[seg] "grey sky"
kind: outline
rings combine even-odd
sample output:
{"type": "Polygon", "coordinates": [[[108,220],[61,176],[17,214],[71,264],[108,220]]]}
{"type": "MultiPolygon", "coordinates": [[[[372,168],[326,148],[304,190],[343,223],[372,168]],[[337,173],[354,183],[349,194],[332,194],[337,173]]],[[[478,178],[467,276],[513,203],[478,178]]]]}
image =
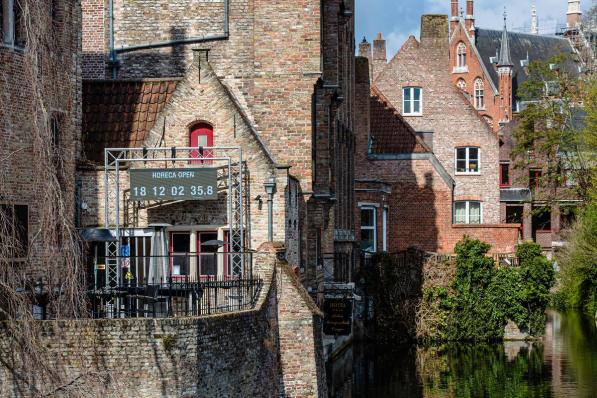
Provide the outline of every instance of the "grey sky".
{"type": "MultiPolygon", "coordinates": [[[[371,42],[377,32],[381,32],[388,43],[388,58],[391,58],[411,33],[418,38],[419,34],[420,16],[427,13],[434,13],[449,14],[451,0],[356,0],[356,25],[357,42],[361,41],[364,35],[371,42]]],[[[508,14],[508,29],[524,32],[530,30],[531,10],[532,2],[536,5],[538,14],[540,34],[551,34],[555,32],[557,24],[565,24],[567,5],[567,0],[475,0],[475,9],[476,27],[501,29],[503,22],[503,12],[505,6],[508,14]]],[[[594,0],[580,0],[583,10],[590,8],[594,0]]],[[[458,0],[462,9],[466,8],[466,0],[458,0]]]]}

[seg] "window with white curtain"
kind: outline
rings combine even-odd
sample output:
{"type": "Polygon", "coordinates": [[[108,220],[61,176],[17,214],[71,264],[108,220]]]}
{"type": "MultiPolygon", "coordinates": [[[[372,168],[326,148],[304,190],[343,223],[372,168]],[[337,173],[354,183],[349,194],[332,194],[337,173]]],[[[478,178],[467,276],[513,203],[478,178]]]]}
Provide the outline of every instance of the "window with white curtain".
{"type": "Polygon", "coordinates": [[[459,201],[454,203],[454,224],[482,224],[482,206],[481,202],[477,201],[459,201]]]}
{"type": "Polygon", "coordinates": [[[467,87],[466,81],[463,79],[459,79],[456,84],[458,88],[462,90],[462,91],[466,91],[467,87]]]}
{"type": "Polygon", "coordinates": [[[422,115],[422,89],[419,87],[403,87],[403,115],[422,115]]]}
{"type": "Polygon", "coordinates": [[[455,157],[456,159],[456,170],[455,170],[457,174],[480,174],[480,148],[476,147],[461,147],[456,149],[455,157]]]}
{"type": "Polygon", "coordinates": [[[484,84],[481,78],[477,78],[474,83],[475,108],[481,110],[485,109],[484,102],[484,84]]]}

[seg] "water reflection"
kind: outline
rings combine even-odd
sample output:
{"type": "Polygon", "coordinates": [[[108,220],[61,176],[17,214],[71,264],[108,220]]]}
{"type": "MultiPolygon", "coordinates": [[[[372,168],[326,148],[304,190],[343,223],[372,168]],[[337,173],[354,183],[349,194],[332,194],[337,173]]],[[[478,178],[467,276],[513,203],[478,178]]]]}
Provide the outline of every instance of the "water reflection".
{"type": "Polygon", "coordinates": [[[562,314],[549,311],[546,334],[543,341],[534,343],[512,342],[489,344],[448,344],[434,347],[412,346],[381,350],[357,343],[329,365],[330,396],[334,398],[377,397],[415,397],[420,398],[459,397],[580,397],[597,397],[597,334],[594,321],[575,313],[562,314]]]}

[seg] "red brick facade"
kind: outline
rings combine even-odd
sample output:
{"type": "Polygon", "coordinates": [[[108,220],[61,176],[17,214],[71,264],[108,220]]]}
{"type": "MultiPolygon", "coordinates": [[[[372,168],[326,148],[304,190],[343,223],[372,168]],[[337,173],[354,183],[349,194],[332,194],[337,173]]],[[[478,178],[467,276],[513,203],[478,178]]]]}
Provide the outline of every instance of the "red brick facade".
{"type": "MultiPolygon", "coordinates": [[[[449,62],[447,18],[439,16],[423,16],[421,43],[411,36],[398,53],[381,71],[373,72],[374,80],[370,98],[366,98],[369,68],[365,59],[357,59],[357,112],[369,115],[371,119],[358,118],[356,167],[358,215],[362,208],[375,208],[377,232],[377,251],[384,250],[384,212],[385,208],[386,251],[398,251],[414,246],[430,251],[452,253],[454,246],[465,234],[485,240],[492,245],[492,252],[512,252],[518,240],[518,225],[500,225],[498,174],[499,145],[497,136],[461,94],[452,86],[446,69],[449,62]],[[455,147],[470,146],[481,148],[481,172],[471,175],[463,175],[455,172],[455,147]],[[453,225],[453,202],[469,200],[482,202],[483,216],[480,224],[453,225]],[[402,109],[402,88],[411,86],[422,87],[422,115],[400,114],[397,109],[402,109]]],[[[357,215],[357,233],[362,240],[362,223],[357,215]]],[[[361,49],[369,59],[368,47],[362,42],[361,49]]]]}

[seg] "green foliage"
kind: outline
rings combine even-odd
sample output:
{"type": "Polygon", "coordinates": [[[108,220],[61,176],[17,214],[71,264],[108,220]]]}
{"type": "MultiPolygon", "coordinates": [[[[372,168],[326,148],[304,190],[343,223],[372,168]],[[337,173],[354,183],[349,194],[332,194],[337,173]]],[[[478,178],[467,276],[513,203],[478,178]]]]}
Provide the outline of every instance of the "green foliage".
{"type": "Polygon", "coordinates": [[[535,336],[541,334],[544,326],[544,312],[549,302],[549,290],[554,284],[554,274],[552,265],[541,253],[540,247],[533,243],[525,243],[518,246],[517,253],[520,259],[520,268],[496,268],[493,259],[487,256],[490,246],[483,242],[466,237],[456,245],[457,260],[457,269],[456,278],[453,285],[454,297],[444,302],[451,302],[452,306],[447,326],[447,336],[452,340],[487,340],[502,339],[505,325],[508,319],[514,320],[520,328],[535,336]]]}
{"type": "Polygon", "coordinates": [[[562,252],[558,253],[558,258],[561,268],[560,276],[563,300],[567,307],[583,309],[591,314],[595,314],[597,310],[597,202],[591,202],[586,206],[573,229],[567,246],[562,252]]]}
{"type": "Polygon", "coordinates": [[[543,62],[537,61],[529,65],[529,79],[522,83],[517,94],[528,106],[518,114],[518,124],[513,133],[515,144],[512,153],[517,167],[542,167],[544,172],[541,183],[544,187],[553,189],[551,197],[541,198],[550,201],[555,190],[565,189],[564,179],[573,179],[575,193],[584,200],[588,199],[595,186],[595,151],[597,142],[595,125],[597,121],[597,84],[594,78],[580,79],[568,77],[559,67],[551,68],[550,65],[561,65],[566,60],[562,55],[543,62]]]}

